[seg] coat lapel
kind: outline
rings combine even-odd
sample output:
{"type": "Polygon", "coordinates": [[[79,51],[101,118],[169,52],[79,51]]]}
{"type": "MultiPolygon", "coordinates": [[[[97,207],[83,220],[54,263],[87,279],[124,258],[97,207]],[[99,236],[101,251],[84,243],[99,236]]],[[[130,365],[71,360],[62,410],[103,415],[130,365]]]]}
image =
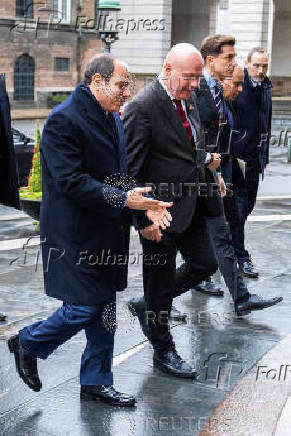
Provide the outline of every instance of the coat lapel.
{"type": "Polygon", "coordinates": [[[187,134],[185,128],[184,128],[175,108],[170,98],[157,79],[154,79],[153,85],[155,90],[156,102],[165,115],[168,119],[171,125],[175,130],[178,134],[181,139],[181,143],[183,143],[189,150],[192,154],[191,148],[187,134]]]}
{"type": "Polygon", "coordinates": [[[118,113],[114,112],[113,114],[113,118],[115,123],[118,136],[117,140],[118,146],[119,163],[119,167],[121,174],[127,174],[127,164],[126,145],[125,136],[123,126],[118,113]]]}
{"type": "Polygon", "coordinates": [[[94,127],[98,126],[98,129],[102,129],[105,134],[111,138],[112,142],[116,147],[116,136],[113,131],[111,122],[106,115],[104,111],[87,86],[83,84],[79,84],[76,89],[74,96],[80,109],[84,114],[86,118],[94,127]]]}
{"type": "Polygon", "coordinates": [[[198,165],[204,165],[206,155],[205,144],[205,140],[201,122],[198,109],[196,93],[192,93],[190,100],[186,101],[187,114],[195,130],[196,134],[196,139],[195,143],[196,149],[196,161],[198,165]]]}

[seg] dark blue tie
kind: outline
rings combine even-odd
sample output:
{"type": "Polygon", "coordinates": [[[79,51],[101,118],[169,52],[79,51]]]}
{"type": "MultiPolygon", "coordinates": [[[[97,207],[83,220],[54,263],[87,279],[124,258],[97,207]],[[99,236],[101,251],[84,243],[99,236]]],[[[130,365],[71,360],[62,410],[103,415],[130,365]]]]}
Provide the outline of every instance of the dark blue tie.
{"type": "Polygon", "coordinates": [[[215,103],[218,111],[220,111],[222,99],[222,87],[217,81],[216,84],[214,88],[215,90],[215,103]]]}

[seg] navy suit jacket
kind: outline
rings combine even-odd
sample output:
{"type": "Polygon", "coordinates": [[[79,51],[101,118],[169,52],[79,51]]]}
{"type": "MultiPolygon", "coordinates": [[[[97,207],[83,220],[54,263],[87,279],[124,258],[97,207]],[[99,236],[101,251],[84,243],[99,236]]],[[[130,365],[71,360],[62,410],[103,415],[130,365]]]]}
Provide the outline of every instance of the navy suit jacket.
{"type": "Polygon", "coordinates": [[[43,177],[43,198],[41,207],[40,222],[45,288],[48,295],[73,304],[82,305],[93,305],[114,299],[116,290],[122,290],[126,285],[128,237],[129,227],[125,218],[126,212],[124,206],[126,195],[122,189],[116,188],[110,176],[118,174],[126,175],[126,159],[124,133],[118,114],[107,116],[87,86],[80,84],[69,98],[62,104],[53,110],[48,119],[43,131],[40,148],[43,177]]]}

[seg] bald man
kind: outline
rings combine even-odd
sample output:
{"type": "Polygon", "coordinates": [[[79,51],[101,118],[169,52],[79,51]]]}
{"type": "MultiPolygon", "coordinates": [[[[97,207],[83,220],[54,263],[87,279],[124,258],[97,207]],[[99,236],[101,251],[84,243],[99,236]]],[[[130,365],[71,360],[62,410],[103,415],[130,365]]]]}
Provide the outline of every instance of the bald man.
{"type": "MultiPolygon", "coordinates": [[[[177,354],[172,336],[168,327],[168,315],[171,309],[172,301],[181,285],[186,283],[197,284],[216,271],[217,263],[201,209],[197,186],[199,179],[199,173],[204,171],[206,154],[203,148],[204,143],[197,108],[194,101],[190,105],[186,102],[199,83],[199,79],[202,73],[203,63],[202,57],[195,47],[189,44],[177,44],[168,54],[164,62],[161,74],[148,86],[139,92],[131,102],[125,107],[123,117],[128,147],[128,173],[136,179],[140,186],[152,185],[155,198],[174,202],[171,209],[172,221],[169,231],[163,231],[157,226],[148,221],[144,213],[136,213],[136,220],[143,249],[143,276],[145,301],[141,298],[130,301],[129,306],[133,312],[137,314],[144,332],[154,347],[154,366],[167,373],[181,378],[196,378],[197,372],[177,354]],[[179,250],[187,266],[176,274],[176,256],[179,250]]],[[[211,161],[211,168],[215,169],[220,163],[219,156],[213,155],[211,161]]]]}

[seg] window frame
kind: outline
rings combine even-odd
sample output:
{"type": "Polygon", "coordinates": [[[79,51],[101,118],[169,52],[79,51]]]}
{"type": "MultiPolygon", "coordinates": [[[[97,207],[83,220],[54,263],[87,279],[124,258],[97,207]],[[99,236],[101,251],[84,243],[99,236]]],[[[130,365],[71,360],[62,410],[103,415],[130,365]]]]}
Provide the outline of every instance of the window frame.
{"type": "Polygon", "coordinates": [[[54,58],[54,72],[61,73],[66,73],[70,71],[70,58],[68,57],[63,57],[57,56],[55,57],[54,58]],[[68,68],[64,70],[65,69],[57,69],[57,62],[61,60],[61,61],[66,60],[67,62],[67,66],[68,68]]]}
{"type": "Polygon", "coordinates": [[[15,0],[15,14],[16,18],[24,18],[33,19],[34,17],[34,4],[33,0],[15,0]],[[24,12],[27,11],[31,12],[30,13],[29,15],[24,12]],[[20,4],[21,2],[22,6],[20,4]],[[21,12],[21,13],[19,12],[20,10],[21,12]],[[31,6],[30,8],[28,7],[31,6]]]}
{"type": "Polygon", "coordinates": [[[71,22],[72,11],[71,10],[71,0],[54,0],[53,3],[53,21],[62,24],[70,24],[71,22]],[[65,17],[67,18],[63,18],[63,1],[66,1],[66,6],[65,17]],[[55,1],[57,4],[57,9],[55,12],[54,7],[54,5],[55,1]]]}

